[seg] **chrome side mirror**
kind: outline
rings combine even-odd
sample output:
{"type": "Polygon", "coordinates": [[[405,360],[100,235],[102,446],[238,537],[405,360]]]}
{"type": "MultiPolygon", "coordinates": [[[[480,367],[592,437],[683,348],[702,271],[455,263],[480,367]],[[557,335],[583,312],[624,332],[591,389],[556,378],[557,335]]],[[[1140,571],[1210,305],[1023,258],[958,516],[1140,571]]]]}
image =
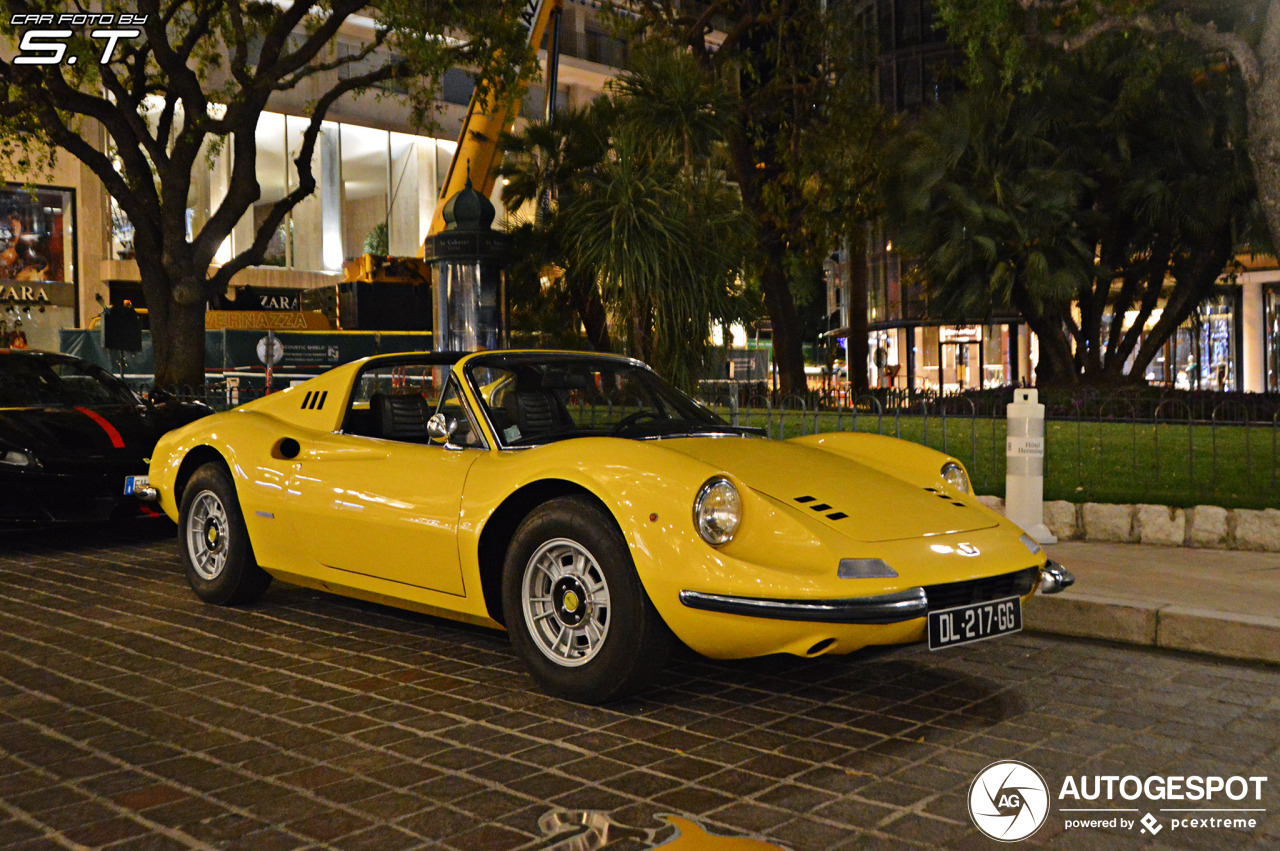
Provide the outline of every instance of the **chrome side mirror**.
{"type": "Polygon", "coordinates": [[[428,436],[434,441],[447,442],[457,428],[457,421],[446,417],[443,413],[437,412],[429,418],[427,425],[428,436]]]}

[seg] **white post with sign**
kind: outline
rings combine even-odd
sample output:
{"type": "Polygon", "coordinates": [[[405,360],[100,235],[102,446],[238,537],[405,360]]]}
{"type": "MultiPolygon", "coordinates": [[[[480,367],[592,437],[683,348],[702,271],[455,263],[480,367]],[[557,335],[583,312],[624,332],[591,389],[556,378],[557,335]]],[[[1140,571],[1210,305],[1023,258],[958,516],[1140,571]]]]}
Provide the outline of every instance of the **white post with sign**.
{"type": "Polygon", "coordinates": [[[1036,389],[1016,389],[1013,403],[1007,405],[1007,428],[1006,451],[1007,465],[1005,505],[1007,517],[1042,545],[1057,543],[1056,539],[1044,524],[1043,511],[1044,416],[1045,406],[1039,402],[1036,389]]]}
{"type": "Polygon", "coordinates": [[[265,393],[270,394],[272,390],[274,367],[283,360],[284,347],[271,329],[267,335],[259,340],[256,347],[256,353],[260,360],[265,366],[265,393]]]}

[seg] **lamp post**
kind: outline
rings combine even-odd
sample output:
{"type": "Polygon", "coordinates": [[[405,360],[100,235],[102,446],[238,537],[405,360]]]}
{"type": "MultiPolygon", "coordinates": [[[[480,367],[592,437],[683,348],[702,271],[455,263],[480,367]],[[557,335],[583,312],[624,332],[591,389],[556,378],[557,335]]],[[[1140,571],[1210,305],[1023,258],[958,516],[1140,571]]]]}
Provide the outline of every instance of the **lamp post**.
{"type": "Polygon", "coordinates": [[[446,225],[441,232],[425,239],[424,258],[431,265],[434,289],[433,302],[433,344],[436,351],[469,351],[507,347],[507,331],[505,293],[505,264],[510,252],[510,237],[491,228],[495,215],[494,205],[474,189],[469,177],[464,188],[445,202],[443,215],[446,225]]]}

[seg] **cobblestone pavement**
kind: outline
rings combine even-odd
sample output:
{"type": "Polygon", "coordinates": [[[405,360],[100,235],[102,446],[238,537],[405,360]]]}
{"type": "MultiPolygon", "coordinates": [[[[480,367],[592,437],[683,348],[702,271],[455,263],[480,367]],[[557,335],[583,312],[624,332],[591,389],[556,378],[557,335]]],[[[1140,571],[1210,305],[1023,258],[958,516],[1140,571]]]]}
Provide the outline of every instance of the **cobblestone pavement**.
{"type": "Polygon", "coordinates": [[[1276,847],[1280,840],[1280,697],[1280,669],[1026,634],[933,655],[919,648],[816,660],[776,659],[724,664],[678,654],[660,686],[641,699],[601,709],[565,704],[534,691],[501,634],[276,584],[259,605],[237,611],[202,605],[182,579],[172,539],[153,532],[122,537],[91,533],[0,537],[0,848],[236,849],[584,849],[582,821],[609,819],[607,848],[638,849],[670,839],[677,830],[660,815],[686,816],[714,834],[751,837],[792,849],[997,847],[971,825],[965,801],[976,772],[997,759],[1020,759],[1041,771],[1053,792],[1067,774],[1267,775],[1271,778],[1253,831],[1164,830],[1155,837],[1130,830],[1069,830],[1056,810],[1028,844],[1065,848],[1276,847]]]}

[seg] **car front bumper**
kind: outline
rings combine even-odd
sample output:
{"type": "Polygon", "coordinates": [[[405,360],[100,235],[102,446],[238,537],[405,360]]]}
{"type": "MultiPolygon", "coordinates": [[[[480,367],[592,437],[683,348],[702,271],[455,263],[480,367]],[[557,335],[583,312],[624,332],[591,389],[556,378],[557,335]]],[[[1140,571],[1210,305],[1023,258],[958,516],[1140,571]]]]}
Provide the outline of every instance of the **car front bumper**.
{"type": "Polygon", "coordinates": [[[688,608],[721,613],[782,620],[845,624],[884,624],[901,622],[925,616],[928,610],[927,597],[924,587],[915,587],[905,591],[873,596],[820,601],[754,598],[719,595],[686,590],[680,593],[680,601],[688,608]]]}
{"type": "Polygon", "coordinates": [[[136,467],[128,468],[111,466],[72,475],[42,472],[25,472],[0,476],[0,526],[18,526],[94,522],[146,513],[140,509],[136,498],[123,495],[125,470],[136,471],[136,467]]]}
{"type": "Polygon", "coordinates": [[[837,599],[813,600],[762,598],[722,595],[686,590],[679,594],[680,603],[689,611],[717,621],[707,633],[716,639],[705,643],[698,641],[694,649],[712,657],[731,658],[777,652],[808,656],[823,653],[846,653],[871,645],[907,643],[924,640],[928,611],[1017,596],[1027,600],[1038,587],[1042,594],[1058,593],[1074,581],[1069,571],[1051,560],[1043,568],[1033,567],[980,579],[911,588],[887,594],[837,599]]]}

